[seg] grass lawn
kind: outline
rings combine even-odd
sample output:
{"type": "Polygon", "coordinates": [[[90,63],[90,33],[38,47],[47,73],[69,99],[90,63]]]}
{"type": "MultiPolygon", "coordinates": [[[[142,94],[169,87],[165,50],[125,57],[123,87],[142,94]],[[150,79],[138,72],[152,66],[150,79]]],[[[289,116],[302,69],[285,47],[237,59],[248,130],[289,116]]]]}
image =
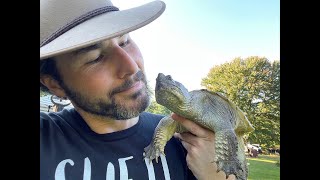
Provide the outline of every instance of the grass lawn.
{"type": "Polygon", "coordinates": [[[261,155],[259,154],[257,158],[252,158],[248,157],[247,160],[249,164],[248,166],[249,172],[248,180],[280,180],[280,167],[276,165],[276,163],[280,158],[280,156],[276,155],[261,155]]]}

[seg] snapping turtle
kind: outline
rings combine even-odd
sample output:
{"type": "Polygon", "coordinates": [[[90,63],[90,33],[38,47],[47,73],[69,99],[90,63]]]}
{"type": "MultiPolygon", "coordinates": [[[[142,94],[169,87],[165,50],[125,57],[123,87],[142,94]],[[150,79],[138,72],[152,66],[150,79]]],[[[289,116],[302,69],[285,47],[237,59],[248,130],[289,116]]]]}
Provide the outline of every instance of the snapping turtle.
{"type": "MultiPolygon", "coordinates": [[[[198,124],[215,132],[215,154],[214,161],[217,165],[218,171],[222,170],[226,173],[227,177],[231,174],[234,174],[238,179],[245,180],[248,173],[244,147],[243,135],[254,130],[253,127],[244,114],[237,106],[220,93],[207,90],[206,89],[196,90],[190,92],[180,83],[172,79],[170,75],[166,76],[159,72],[156,82],[155,96],[158,103],[166,107],[176,114],[191,120],[198,124]]],[[[168,140],[172,137],[175,132],[188,132],[185,128],[177,122],[172,119],[171,116],[165,116],[159,123],[155,130],[152,142],[148,146],[144,148],[144,156],[151,161],[154,159],[158,162],[158,158],[160,154],[164,154],[164,148],[168,140]]]]}

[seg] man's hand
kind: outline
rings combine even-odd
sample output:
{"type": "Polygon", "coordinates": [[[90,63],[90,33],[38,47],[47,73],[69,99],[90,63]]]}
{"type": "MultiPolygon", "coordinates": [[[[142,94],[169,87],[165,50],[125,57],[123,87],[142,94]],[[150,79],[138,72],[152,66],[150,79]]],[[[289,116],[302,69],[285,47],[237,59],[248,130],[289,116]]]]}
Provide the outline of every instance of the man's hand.
{"type": "Polygon", "coordinates": [[[222,171],[217,172],[217,166],[214,162],[215,148],[215,136],[213,132],[207,129],[202,127],[191,121],[175,114],[172,114],[172,118],[178,122],[183,126],[190,132],[186,133],[175,133],[174,136],[180,139],[183,145],[187,151],[187,155],[186,159],[188,167],[193,173],[195,177],[199,180],[234,180],[236,179],[234,175],[230,175],[226,179],[226,174],[222,171]]]}

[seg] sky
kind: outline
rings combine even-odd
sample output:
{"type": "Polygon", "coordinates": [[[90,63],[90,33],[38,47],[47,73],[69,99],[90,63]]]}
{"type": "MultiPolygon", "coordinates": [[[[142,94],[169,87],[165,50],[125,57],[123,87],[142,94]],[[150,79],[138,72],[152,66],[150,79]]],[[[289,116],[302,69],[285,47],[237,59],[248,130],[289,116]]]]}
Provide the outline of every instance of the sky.
{"type": "MultiPolygon", "coordinates": [[[[156,78],[159,72],[167,75],[171,75],[173,79],[180,82],[189,90],[202,89],[201,80],[206,77],[212,67],[231,61],[236,57],[240,57],[244,59],[250,56],[255,56],[264,57],[271,61],[280,60],[280,0],[201,0],[197,1],[193,0],[163,0],[166,4],[166,10],[158,19],[143,27],[130,33],[130,35],[139,47],[144,59],[147,78],[152,89],[154,89],[156,78]]],[[[113,4],[122,10],[142,5],[152,0],[112,0],[113,4]]]]}

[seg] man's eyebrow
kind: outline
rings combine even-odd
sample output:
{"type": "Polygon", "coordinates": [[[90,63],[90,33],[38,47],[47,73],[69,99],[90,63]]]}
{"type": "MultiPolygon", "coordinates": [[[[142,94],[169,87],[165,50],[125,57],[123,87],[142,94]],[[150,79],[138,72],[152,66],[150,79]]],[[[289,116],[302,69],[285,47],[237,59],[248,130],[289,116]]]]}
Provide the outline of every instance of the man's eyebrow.
{"type": "MultiPolygon", "coordinates": [[[[101,47],[101,43],[97,43],[99,44],[95,44],[81,49],[74,51],[74,55],[77,55],[88,52],[88,51],[95,50],[101,47]]],[[[115,37],[116,38],[120,38],[130,35],[127,33],[125,34],[123,34],[119,36],[115,37]]]]}
{"type": "Polygon", "coordinates": [[[75,51],[74,54],[74,55],[78,55],[89,51],[95,50],[101,47],[100,42],[99,44],[95,44],[81,49],[75,51]]]}

